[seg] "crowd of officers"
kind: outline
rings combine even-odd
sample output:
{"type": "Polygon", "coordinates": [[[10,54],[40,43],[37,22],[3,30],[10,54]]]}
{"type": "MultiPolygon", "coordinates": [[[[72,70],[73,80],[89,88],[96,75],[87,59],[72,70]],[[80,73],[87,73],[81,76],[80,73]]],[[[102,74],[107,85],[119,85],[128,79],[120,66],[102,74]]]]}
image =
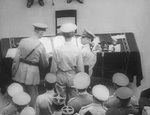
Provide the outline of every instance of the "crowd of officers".
{"type": "Polygon", "coordinates": [[[74,115],[72,114],[79,115],[129,115],[127,114],[140,115],[139,110],[138,101],[134,95],[134,84],[129,82],[128,78],[125,74],[121,73],[115,73],[112,77],[112,83],[114,83],[115,91],[113,95],[110,95],[110,89],[104,85],[100,84],[93,86],[91,90],[87,90],[91,83],[92,73],[92,69],[96,61],[96,55],[92,52],[91,47],[92,42],[95,36],[91,32],[84,30],[81,40],[82,48],[77,47],[71,43],[71,38],[75,35],[75,31],[78,27],[74,24],[70,23],[63,24],[60,28],[65,39],[65,43],[54,50],[51,64],[50,71],[46,75],[43,81],[41,82],[40,76],[40,72],[41,68],[46,68],[49,64],[49,60],[50,55],[46,53],[45,48],[39,40],[43,35],[44,31],[47,29],[47,25],[41,23],[33,24],[34,28],[34,35],[28,38],[22,40],[19,44],[17,52],[15,57],[13,61],[12,68],[13,83],[8,86],[7,91],[3,98],[3,106],[2,115],[74,115]],[[41,83],[44,85],[46,92],[38,95],[38,85],[41,83]]]}

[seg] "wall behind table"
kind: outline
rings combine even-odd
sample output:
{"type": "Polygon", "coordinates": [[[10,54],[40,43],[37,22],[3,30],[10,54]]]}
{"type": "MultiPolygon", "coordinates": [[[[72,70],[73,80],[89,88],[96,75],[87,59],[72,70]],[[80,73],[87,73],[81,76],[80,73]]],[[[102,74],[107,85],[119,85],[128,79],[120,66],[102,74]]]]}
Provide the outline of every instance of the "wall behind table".
{"type": "Polygon", "coordinates": [[[66,0],[54,0],[55,4],[56,5],[52,6],[52,0],[44,0],[45,6],[43,7],[39,6],[36,0],[35,0],[34,4],[31,8],[27,8],[26,5],[27,0],[0,0],[0,38],[16,37],[29,36],[32,34],[32,28],[31,24],[34,22],[42,22],[47,23],[49,27],[45,35],[55,35],[55,10],[66,9],[77,9],[78,15],[77,13],[78,22],[77,20],[78,26],[78,34],[81,34],[84,28],[88,29],[94,33],[110,33],[129,32],[133,32],[135,36],[141,55],[143,71],[144,77],[147,84],[146,86],[147,88],[150,80],[149,73],[150,75],[150,49],[149,45],[150,41],[149,37],[150,37],[149,33],[150,29],[150,0],[84,0],[85,4],[80,4],[75,0],[69,4],[66,3],[66,0]]]}

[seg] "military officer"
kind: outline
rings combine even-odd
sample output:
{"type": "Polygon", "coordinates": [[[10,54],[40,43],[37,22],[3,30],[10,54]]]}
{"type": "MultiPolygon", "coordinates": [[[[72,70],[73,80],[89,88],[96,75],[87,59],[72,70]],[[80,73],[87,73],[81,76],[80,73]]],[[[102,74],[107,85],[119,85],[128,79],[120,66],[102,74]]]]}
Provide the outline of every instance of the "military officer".
{"type": "Polygon", "coordinates": [[[42,23],[35,23],[34,25],[33,23],[34,29],[34,35],[28,38],[22,39],[19,44],[15,58],[14,57],[12,68],[13,80],[17,82],[21,83],[24,88],[24,91],[28,93],[31,97],[31,101],[30,106],[34,107],[37,95],[38,95],[38,90],[37,85],[39,85],[40,81],[40,71],[39,66],[40,68],[44,68],[48,67],[49,63],[48,58],[49,58],[43,45],[39,40],[43,35],[47,28],[47,25],[42,23]],[[19,64],[18,62],[19,60],[19,64]]]}
{"type": "Polygon", "coordinates": [[[112,113],[117,112],[116,115],[117,114],[118,114],[118,109],[120,114],[119,115],[128,115],[130,114],[135,115],[139,115],[138,110],[137,108],[133,108],[135,107],[131,105],[130,100],[133,95],[133,91],[129,88],[127,87],[121,87],[116,90],[116,95],[119,100],[119,105],[118,107],[114,107],[114,106],[108,109],[106,113],[106,115],[112,115],[112,113]],[[117,111],[116,110],[117,108],[117,111]]]}
{"type": "Polygon", "coordinates": [[[23,92],[23,87],[18,83],[13,83],[8,86],[6,94],[4,95],[2,100],[3,106],[4,107],[9,104],[11,103],[13,95],[14,95],[19,92],[23,92]]]}
{"type": "Polygon", "coordinates": [[[66,101],[67,103],[67,100],[75,96],[76,95],[76,91],[74,87],[73,86],[73,80],[76,74],[84,71],[83,60],[82,56],[81,49],[74,45],[73,45],[71,41],[73,36],[75,35],[75,31],[77,28],[77,26],[75,24],[71,23],[66,23],[62,25],[60,29],[65,39],[65,43],[59,47],[57,47],[54,51],[51,67],[51,72],[55,74],[56,74],[57,80],[56,88],[57,92],[63,95],[67,98],[66,101]]]}
{"type": "Polygon", "coordinates": [[[99,84],[100,85],[95,85],[92,89],[93,99],[93,103],[90,104],[81,108],[79,112],[80,115],[86,115],[84,114],[88,111],[93,115],[105,115],[106,111],[106,107],[102,104],[108,99],[109,95],[109,91],[106,86],[99,84]]]}
{"type": "Polygon", "coordinates": [[[83,72],[81,72],[77,74],[74,79],[74,85],[75,87],[78,91],[78,95],[75,97],[69,100],[68,105],[73,107],[74,108],[74,112],[77,113],[78,113],[81,108],[82,107],[92,103],[93,102],[93,98],[91,94],[90,94],[86,91],[88,87],[90,84],[90,76],[87,74],[83,72]]]}
{"type": "Polygon", "coordinates": [[[54,93],[54,89],[56,81],[56,77],[55,75],[51,73],[47,73],[45,77],[45,81],[44,85],[46,89],[46,92],[45,93],[38,96],[36,100],[35,108],[36,112],[36,115],[47,115],[45,114],[49,115],[52,115],[54,111],[52,110],[54,110],[52,106],[52,101],[54,93]]]}
{"type": "Polygon", "coordinates": [[[14,94],[12,98],[12,102],[5,107],[4,107],[2,111],[2,115],[18,115],[18,113],[20,113],[24,107],[28,105],[31,99],[29,95],[27,93],[23,92],[19,92],[15,94],[15,96],[14,94]]]}
{"type": "MultiPolygon", "coordinates": [[[[27,7],[30,8],[34,2],[34,0],[27,0],[27,7]]],[[[42,0],[38,0],[38,3],[41,5],[39,6],[44,6],[44,1],[42,0]]]]}
{"type": "MultiPolygon", "coordinates": [[[[116,90],[121,87],[128,87],[129,83],[130,85],[129,80],[128,78],[125,74],[121,73],[118,72],[114,74],[112,78],[112,82],[114,83],[115,90],[116,90]]],[[[119,100],[120,99],[116,98],[116,94],[114,91],[114,94],[110,96],[108,100],[105,102],[105,106],[108,107],[108,108],[113,106],[118,107],[119,105],[119,100]]],[[[135,96],[133,95],[130,101],[131,104],[135,106],[137,106],[138,102],[135,96]]]]}
{"type": "Polygon", "coordinates": [[[89,31],[85,29],[84,30],[84,31],[81,38],[81,44],[83,45],[82,48],[82,54],[83,58],[84,68],[85,72],[89,74],[89,76],[91,76],[93,72],[93,68],[96,62],[96,55],[92,50],[92,46],[93,48],[92,43],[93,39],[94,41],[95,35],[93,34],[89,31]]]}
{"type": "Polygon", "coordinates": [[[139,110],[140,114],[142,114],[142,110],[143,110],[145,106],[149,106],[150,108],[150,88],[146,88],[148,89],[143,90],[141,93],[139,100],[139,110]]]}

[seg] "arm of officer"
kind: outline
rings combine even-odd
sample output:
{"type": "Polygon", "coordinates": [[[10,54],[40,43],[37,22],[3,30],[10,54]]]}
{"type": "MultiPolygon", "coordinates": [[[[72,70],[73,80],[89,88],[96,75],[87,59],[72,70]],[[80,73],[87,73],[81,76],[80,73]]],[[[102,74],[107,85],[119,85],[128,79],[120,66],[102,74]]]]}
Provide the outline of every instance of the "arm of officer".
{"type": "Polygon", "coordinates": [[[82,54],[80,47],[78,50],[78,54],[77,65],[77,72],[84,72],[84,70],[83,59],[82,54]]]}
{"type": "Polygon", "coordinates": [[[38,98],[38,96],[36,100],[35,107],[36,115],[40,115],[40,110],[39,105],[38,101],[39,103],[38,98]]]}
{"type": "Polygon", "coordinates": [[[43,45],[40,45],[40,50],[41,48],[40,53],[40,58],[39,63],[40,61],[40,66],[42,66],[44,68],[48,66],[49,65],[49,61],[48,58],[49,58],[46,53],[46,51],[43,45]]]}
{"type": "Polygon", "coordinates": [[[50,72],[55,74],[56,73],[58,69],[57,64],[57,59],[58,61],[57,56],[56,50],[55,52],[54,50],[53,55],[51,65],[50,72]]]}

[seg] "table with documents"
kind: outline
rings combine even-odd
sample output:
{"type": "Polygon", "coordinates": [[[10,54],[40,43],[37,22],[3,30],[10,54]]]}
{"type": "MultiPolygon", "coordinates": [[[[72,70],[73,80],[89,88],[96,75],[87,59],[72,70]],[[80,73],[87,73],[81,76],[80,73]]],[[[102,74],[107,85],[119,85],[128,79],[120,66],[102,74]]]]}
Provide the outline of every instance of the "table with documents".
{"type": "MultiPolygon", "coordinates": [[[[100,77],[106,79],[112,79],[113,74],[116,72],[121,72],[125,73],[128,77],[131,83],[132,81],[133,83],[133,79],[135,75],[136,77],[136,85],[139,86],[140,84],[140,82],[143,78],[141,63],[140,53],[137,46],[133,33],[124,33],[125,37],[126,38],[120,39],[118,39],[118,40],[121,45],[121,51],[119,52],[101,52],[97,53],[97,61],[93,69],[93,77],[100,77]]],[[[103,37],[107,37],[108,33],[106,36],[106,34],[100,35],[102,34],[96,36],[103,37]]]]}

